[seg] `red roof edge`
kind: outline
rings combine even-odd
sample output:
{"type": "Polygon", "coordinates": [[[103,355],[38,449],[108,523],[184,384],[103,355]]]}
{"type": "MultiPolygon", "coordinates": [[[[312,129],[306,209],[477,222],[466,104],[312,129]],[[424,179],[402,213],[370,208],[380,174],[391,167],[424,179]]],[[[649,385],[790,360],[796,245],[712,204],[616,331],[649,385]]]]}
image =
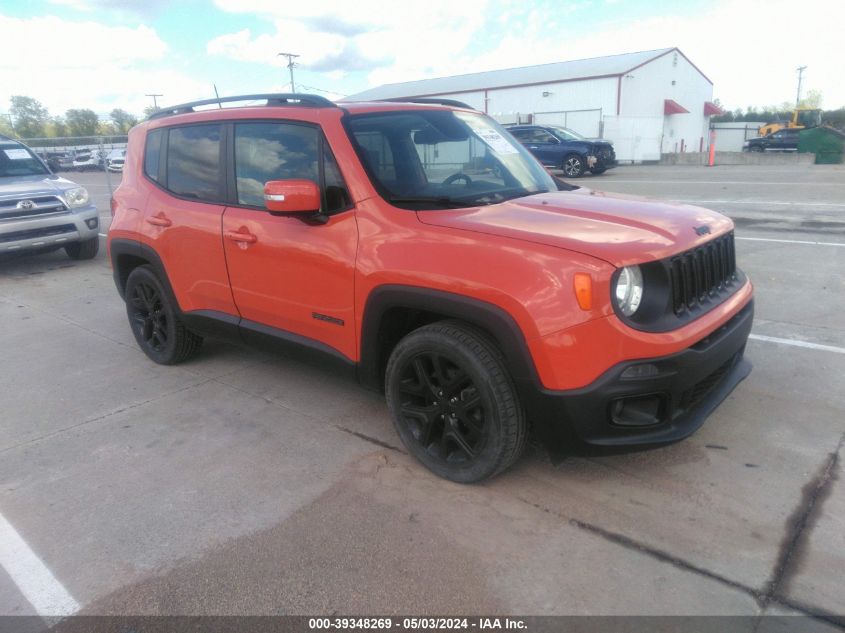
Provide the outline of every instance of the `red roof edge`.
{"type": "Polygon", "coordinates": [[[689,113],[689,111],[685,108],[672,99],[664,99],[664,115],[669,115],[685,113],[689,113]]]}
{"type": "Polygon", "coordinates": [[[709,116],[720,115],[724,114],[724,110],[714,103],[705,100],[704,107],[704,116],[709,116]]]}

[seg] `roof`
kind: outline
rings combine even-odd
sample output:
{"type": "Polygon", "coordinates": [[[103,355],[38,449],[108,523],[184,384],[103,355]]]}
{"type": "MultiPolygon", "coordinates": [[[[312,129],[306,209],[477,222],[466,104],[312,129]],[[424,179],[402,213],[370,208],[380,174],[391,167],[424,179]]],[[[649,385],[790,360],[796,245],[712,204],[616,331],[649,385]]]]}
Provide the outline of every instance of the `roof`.
{"type": "Polygon", "coordinates": [[[674,51],[681,53],[677,48],[664,48],[652,50],[515,68],[382,85],[347,97],[341,101],[381,99],[451,94],[488,89],[616,76],[623,75],[657,58],[674,51]]]}

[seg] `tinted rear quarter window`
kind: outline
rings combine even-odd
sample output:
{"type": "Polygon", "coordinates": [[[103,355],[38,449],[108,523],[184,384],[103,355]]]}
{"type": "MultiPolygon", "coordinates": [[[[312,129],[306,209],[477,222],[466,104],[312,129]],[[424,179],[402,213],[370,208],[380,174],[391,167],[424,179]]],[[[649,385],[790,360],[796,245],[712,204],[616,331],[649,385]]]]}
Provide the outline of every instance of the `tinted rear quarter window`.
{"type": "Polygon", "coordinates": [[[159,162],[161,151],[161,146],[164,130],[159,129],[151,131],[147,135],[145,148],[144,165],[144,173],[151,179],[157,182],[159,181],[159,162]]]}
{"type": "Polygon", "coordinates": [[[221,200],[220,135],[220,124],[199,125],[171,128],[169,132],[167,156],[167,188],[175,194],[187,198],[213,202],[221,200]]]}

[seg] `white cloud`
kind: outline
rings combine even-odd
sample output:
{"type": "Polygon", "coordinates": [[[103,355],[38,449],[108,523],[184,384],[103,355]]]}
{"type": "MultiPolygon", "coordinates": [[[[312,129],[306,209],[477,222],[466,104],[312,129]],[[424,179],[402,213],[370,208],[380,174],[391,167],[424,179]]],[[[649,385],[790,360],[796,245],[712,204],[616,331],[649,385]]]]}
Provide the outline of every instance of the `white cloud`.
{"type": "Polygon", "coordinates": [[[167,94],[169,102],[194,99],[199,90],[195,80],[167,67],[162,61],[169,48],[154,30],[144,25],[135,27],[109,26],[93,21],[67,21],[54,16],[20,19],[0,15],[0,30],[5,50],[0,59],[0,71],[4,79],[0,86],[0,108],[7,110],[10,95],[24,95],[36,98],[54,115],[62,114],[69,108],[90,108],[100,113],[119,107],[138,114],[151,102],[143,93],[156,92],[167,94]]]}
{"type": "MultiPolygon", "coordinates": [[[[266,64],[280,51],[299,52],[301,69],[335,73],[370,69],[366,82],[372,85],[675,46],[679,47],[715,84],[715,96],[730,108],[774,104],[794,100],[797,66],[806,64],[804,90],[822,90],[827,108],[845,106],[845,86],[841,50],[841,26],[845,21],[845,3],[826,0],[803,0],[800,18],[790,19],[796,9],[792,0],[718,0],[698,9],[679,9],[650,17],[613,21],[613,2],[588,6],[576,2],[545,9],[528,3],[488,0],[431,0],[413,5],[375,0],[328,0],[317,3],[281,3],[276,0],[215,0],[216,5],[227,12],[257,14],[269,18],[276,28],[273,34],[254,37],[248,30],[223,36],[209,43],[209,53],[266,64]],[[577,17],[601,11],[605,21],[599,26],[585,29],[577,17]],[[558,28],[553,26],[564,10],[567,14],[558,28]],[[367,16],[366,27],[361,26],[361,16],[367,16]]],[[[352,86],[351,91],[364,90],[368,85],[352,86]]]]}
{"type": "MultiPolygon", "coordinates": [[[[714,95],[730,108],[776,104],[794,100],[797,81],[795,70],[799,65],[808,65],[802,90],[817,89],[823,93],[825,108],[845,107],[845,67],[840,53],[843,23],[845,19],[845,3],[820,0],[805,0],[801,6],[801,15],[817,17],[805,19],[788,19],[796,5],[788,0],[724,0],[710,4],[703,13],[692,15],[663,15],[625,22],[610,23],[602,28],[585,33],[580,30],[550,32],[542,22],[542,15],[535,11],[524,28],[509,32],[493,51],[474,57],[471,72],[677,46],[714,82],[714,95]]],[[[381,78],[374,73],[373,83],[380,83],[381,78]]]]}

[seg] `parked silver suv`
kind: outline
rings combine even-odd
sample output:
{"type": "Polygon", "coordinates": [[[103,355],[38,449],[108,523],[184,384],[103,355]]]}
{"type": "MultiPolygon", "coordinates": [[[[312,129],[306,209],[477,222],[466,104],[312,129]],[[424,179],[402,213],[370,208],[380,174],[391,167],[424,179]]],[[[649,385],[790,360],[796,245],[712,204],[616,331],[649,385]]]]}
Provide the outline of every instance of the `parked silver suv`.
{"type": "Polygon", "coordinates": [[[90,202],[87,190],[71,181],[56,175],[24,144],[0,135],[0,254],[29,250],[47,250],[63,247],[70,258],[77,259],[90,259],[96,256],[99,248],[99,218],[95,206],[90,202]]]}

